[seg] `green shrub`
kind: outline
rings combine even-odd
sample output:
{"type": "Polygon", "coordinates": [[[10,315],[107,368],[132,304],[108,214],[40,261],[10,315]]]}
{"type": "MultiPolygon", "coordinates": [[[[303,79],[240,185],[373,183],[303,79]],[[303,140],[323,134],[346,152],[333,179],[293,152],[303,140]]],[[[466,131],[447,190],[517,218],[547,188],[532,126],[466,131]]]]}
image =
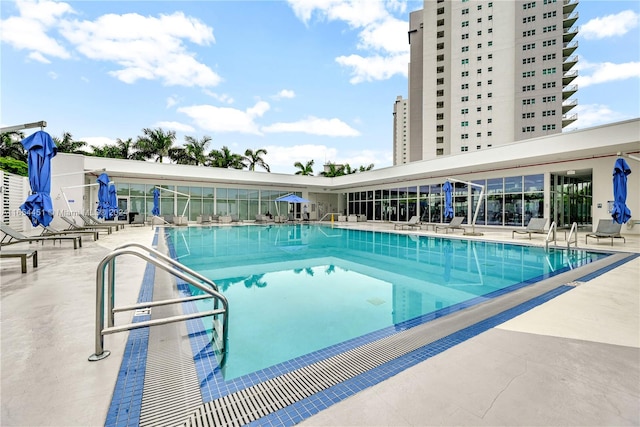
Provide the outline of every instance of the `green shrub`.
{"type": "Polygon", "coordinates": [[[0,170],[15,174],[22,176],[28,176],[28,168],[27,164],[23,161],[8,157],[0,157],[0,170]]]}

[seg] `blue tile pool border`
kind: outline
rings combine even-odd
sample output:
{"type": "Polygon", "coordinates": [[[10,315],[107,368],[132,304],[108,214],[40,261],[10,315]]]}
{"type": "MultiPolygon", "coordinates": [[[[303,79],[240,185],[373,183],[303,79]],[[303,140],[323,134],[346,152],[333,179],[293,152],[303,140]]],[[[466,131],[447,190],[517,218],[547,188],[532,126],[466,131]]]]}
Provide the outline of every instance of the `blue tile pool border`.
{"type": "MultiPolygon", "coordinates": [[[[120,368],[105,423],[105,427],[134,427],[140,424],[141,405],[144,386],[149,336],[149,327],[131,330],[126,344],[120,368]]],[[[153,300],[153,294],[155,279],[155,265],[148,263],[145,269],[137,302],[148,302],[153,300]]],[[[134,316],[133,322],[138,322],[150,320],[150,315],[134,316]]],[[[157,246],[158,236],[157,228],[152,241],[153,246],[157,246]]]]}
{"type": "MultiPolygon", "coordinates": [[[[206,333],[198,332],[203,330],[202,319],[192,319],[186,322],[204,403],[334,355],[398,332],[436,319],[506,293],[568,271],[563,269],[556,272],[513,285],[506,289],[419,317],[280,364],[270,368],[226,382],[221,374],[215,353],[206,333]]],[[[291,426],[352,395],[448,349],[568,291],[573,286],[562,285],[555,289],[506,311],[436,341],[387,363],[257,420],[250,425],[291,426]]],[[[149,327],[130,331],[106,420],[104,426],[139,426],[149,335],[149,327]]],[[[152,301],[155,274],[155,266],[147,264],[137,302],[152,301]]],[[[640,254],[627,254],[628,256],[577,280],[585,283],[640,256],[640,254]]],[[[179,280],[178,288],[181,293],[190,294],[189,286],[179,280]]],[[[186,314],[196,310],[195,303],[182,303],[186,314]]],[[[170,255],[175,259],[176,255],[171,239],[167,239],[170,255]]],[[[149,316],[136,316],[135,321],[149,320],[149,316]]],[[[152,244],[157,246],[158,234],[157,228],[152,244]]]]}

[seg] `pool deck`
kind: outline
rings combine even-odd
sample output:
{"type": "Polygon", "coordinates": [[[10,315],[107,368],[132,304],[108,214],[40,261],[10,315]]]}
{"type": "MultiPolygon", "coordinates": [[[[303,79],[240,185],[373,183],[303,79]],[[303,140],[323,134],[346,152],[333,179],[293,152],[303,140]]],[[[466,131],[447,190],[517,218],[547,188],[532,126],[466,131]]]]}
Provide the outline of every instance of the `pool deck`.
{"type": "MultiPolygon", "coordinates": [[[[640,425],[640,256],[581,284],[541,305],[447,350],[329,407],[304,421],[299,425],[316,426],[529,425],[640,425]]],[[[94,351],[96,268],[100,260],[116,247],[129,242],[137,242],[151,246],[154,232],[151,227],[128,227],[94,241],[83,236],[83,247],[75,251],[69,242],[21,244],[11,245],[11,249],[37,249],[38,266],[27,263],[27,274],[21,274],[20,259],[2,259],[0,266],[1,402],[0,426],[85,426],[104,425],[120,367],[128,332],[105,336],[105,347],[113,353],[102,361],[90,363],[87,359],[94,351]]],[[[123,304],[136,302],[146,262],[124,255],[117,265],[117,301],[123,304]]],[[[580,248],[640,253],[640,235],[626,235],[626,244],[617,238],[611,247],[609,240],[590,241],[587,246],[581,230],[578,242],[580,248]]],[[[485,232],[479,239],[542,245],[545,236],[535,235],[530,240],[520,235],[512,239],[510,230],[479,230],[485,232]]],[[[393,224],[364,222],[339,224],[344,227],[393,231],[393,224]]],[[[402,233],[436,235],[432,230],[396,231],[402,233]]],[[[447,236],[475,239],[456,232],[447,236]]],[[[125,313],[117,318],[128,319],[125,313]]]]}

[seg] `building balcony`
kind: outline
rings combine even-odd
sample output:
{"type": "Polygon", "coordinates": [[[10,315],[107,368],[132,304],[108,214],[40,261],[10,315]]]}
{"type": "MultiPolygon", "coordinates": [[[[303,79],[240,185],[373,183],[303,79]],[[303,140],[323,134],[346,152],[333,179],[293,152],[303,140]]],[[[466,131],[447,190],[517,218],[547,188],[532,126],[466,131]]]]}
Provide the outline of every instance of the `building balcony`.
{"type": "Polygon", "coordinates": [[[575,23],[578,19],[579,15],[578,12],[573,13],[563,14],[563,28],[571,28],[575,23]]]}
{"type": "Polygon", "coordinates": [[[562,120],[562,127],[564,128],[577,120],[578,116],[577,114],[572,114],[574,115],[563,115],[562,120]]]}
{"type": "Polygon", "coordinates": [[[572,99],[574,100],[569,100],[562,103],[562,112],[564,116],[567,112],[568,112],[574,108],[578,105],[578,103],[577,99],[572,99]]]}
{"type": "Polygon", "coordinates": [[[563,65],[563,71],[566,72],[568,71],[576,65],[578,61],[578,56],[576,55],[572,57],[565,60],[562,65],[563,65]]]}
{"type": "Polygon", "coordinates": [[[567,99],[573,95],[578,91],[578,85],[575,84],[570,86],[563,88],[562,94],[563,98],[563,101],[567,99]]]}
{"type": "Polygon", "coordinates": [[[568,43],[564,43],[563,46],[563,57],[566,58],[570,56],[578,47],[578,41],[573,41],[575,42],[568,43]]]}
{"type": "Polygon", "coordinates": [[[577,26],[569,29],[563,29],[563,43],[568,43],[572,41],[578,33],[579,29],[577,26]]]}
{"type": "Polygon", "coordinates": [[[563,5],[563,14],[570,14],[576,8],[578,4],[578,0],[564,0],[563,5]]]}
{"type": "Polygon", "coordinates": [[[578,70],[574,70],[564,74],[562,80],[563,86],[565,86],[571,83],[578,75],[578,70]]]}

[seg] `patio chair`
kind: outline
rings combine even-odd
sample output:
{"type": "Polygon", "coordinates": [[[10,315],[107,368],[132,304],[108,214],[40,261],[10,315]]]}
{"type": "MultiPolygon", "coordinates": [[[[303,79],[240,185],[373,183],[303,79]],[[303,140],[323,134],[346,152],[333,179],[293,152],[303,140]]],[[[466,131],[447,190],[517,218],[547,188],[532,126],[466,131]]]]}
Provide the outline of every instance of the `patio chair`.
{"type": "Polygon", "coordinates": [[[416,215],[410,218],[409,221],[405,222],[398,222],[394,223],[394,229],[404,229],[405,227],[408,229],[412,229],[416,228],[421,229],[422,227],[419,221],[419,217],[416,215]]]}
{"type": "Polygon", "coordinates": [[[41,223],[40,226],[43,230],[41,236],[69,235],[91,235],[94,241],[99,240],[99,232],[91,230],[60,230],[56,229],[51,226],[43,226],[41,223]]]}
{"type": "Polygon", "coordinates": [[[131,225],[143,226],[145,225],[145,221],[143,216],[139,214],[135,214],[130,224],[131,225]]]}
{"type": "Polygon", "coordinates": [[[24,250],[9,250],[5,249],[0,252],[0,258],[10,258],[17,257],[21,259],[21,270],[22,274],[27,273],[27,259],[32,257],[33,266],[34,268],[38,266],[37,254],[37,250],[26,249],[24,250]]]}
{"type": "Polygon", "coordinates": [[[515,234],[527,234],[531,241],[531,234],[546,234],[545,227],[547,222],[547,218],[531,218],[529,222],[524,230],[512,230],[512,238],[515,238],[515,234]]]}
{"type": "Polygon", "coordinates": [[[86,230],[95,231],[99,231],[107,232],[107,234],[111,234],[111,227],[109,226],[105,227],[97,226],[78,225],[73,218],[63,216],[59,217],[70,226],[65,231],[88,231],[86,230]]]}
{"type": "Polygon", "coordinates": [[[115,227],[116,232],[120,229],[124,229],[125,223],[126,222],[121,222],[113,220],[107,220],[110,222],[103,222],[91,215],[80,215],[83,220],[86,224],[95,225],[107,225],[115,227]]]}
{"type": "Polygon", "coordinates": [[[610,219],[600,219],[597,228],[595,232],[590,233],[586,234],[585,238],[585,242],[587,245],[589,237],[596,238],[598,243],[600,238],[606,238],[611,240],[611,246],[613,246],[613,238],[619,238],[623,240],[623,243],[627,243],[625,237],[620,234],[621,228],[621,224],[617,223],[610,219]]]}
{"type": "Polygon", "coordinates": [[[112,233],[114,226],[116,230],[118,229],[118,225],[113,224],[107,224],[90,218],[86,215],[80,214],[77,215],[83,220],[84,224],[83,226],[87,227],[91,227],[103,229],[108,230],[108,234],[112,233]]]}
{"type": "Polygon", "coordinates": [[[464,230],[464,227],[462,227],[462,224],[465,218],[466,217],[453,217],[451,221],[447,224],[441,225],[436,225],[434,228],[436,233],[437,233],[439,229],[444,229],[447,234],[450,229],[453,233],[453,231],[458,230],[464,230]]]}
{"type": "Polygon", "coordinates": [[[38,242],[53,241],[55,245],[56,240],[63,241],[61,240],[73,241],[74,249],[82,246],[81,236],[64,236],[60,235],[52,236],[27,236],[0,222],[0,231],[5,234],[0,242],[0,246],[5,246],[18,243],[27,242],[38,242]]]}

